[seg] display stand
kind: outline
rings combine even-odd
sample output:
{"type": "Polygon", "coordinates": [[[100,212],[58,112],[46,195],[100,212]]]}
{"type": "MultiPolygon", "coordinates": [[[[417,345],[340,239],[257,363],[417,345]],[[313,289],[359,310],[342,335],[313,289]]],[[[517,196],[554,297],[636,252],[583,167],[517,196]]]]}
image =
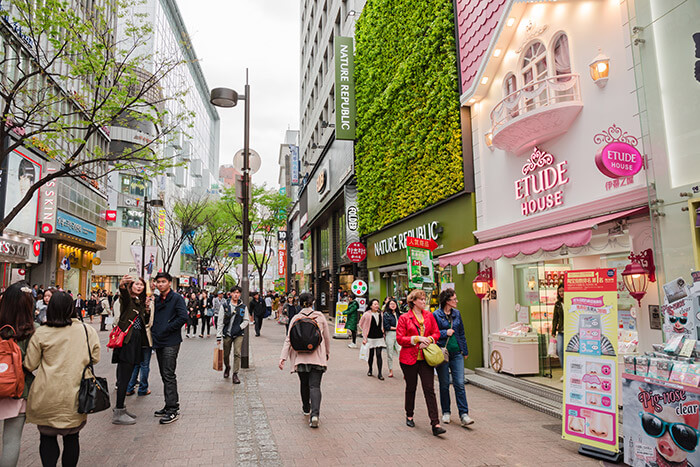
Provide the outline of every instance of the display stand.
{"type": "Polygon", "coordinates": [[[616,464],[621,462],[623,458],[623,448],[624,447],[620,446],[620,452],[615,453],[610,451],[601,449],[586,445],[581,445],[579,448],[578,453],[585,456],[616,464]]]}

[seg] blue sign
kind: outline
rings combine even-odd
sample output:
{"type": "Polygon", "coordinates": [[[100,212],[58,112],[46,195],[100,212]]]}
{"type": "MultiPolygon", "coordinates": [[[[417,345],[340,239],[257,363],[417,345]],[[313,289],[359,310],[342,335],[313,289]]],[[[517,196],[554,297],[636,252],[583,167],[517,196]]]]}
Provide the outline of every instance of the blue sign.
{"type": "Polygon", "coordinates": [[[299,151],[299,147],[295,145],[289,145],[289,149],[291,154],[291,185],[300,185],[300,168],[299,151]]]}
{"type": "Polygon", "coordinates": [[[71,215],[59,210],[56,217],[56,230],[93,242],[96,242],[96,226],[79,219],[71,215]]]}
{"type": "Polygon", "coordinates": [[[232,258],[237,258],[241,257],[241,253],[239,252],[230,252],[229,251],[228,256],[232,258]]]}
{"type": "Polygon", "coordinates": [[[195,253],[193,248],[191,244],[187,243],[183,243],[181,247],[181,254],[185,254],[194,255],[195,253]]]}

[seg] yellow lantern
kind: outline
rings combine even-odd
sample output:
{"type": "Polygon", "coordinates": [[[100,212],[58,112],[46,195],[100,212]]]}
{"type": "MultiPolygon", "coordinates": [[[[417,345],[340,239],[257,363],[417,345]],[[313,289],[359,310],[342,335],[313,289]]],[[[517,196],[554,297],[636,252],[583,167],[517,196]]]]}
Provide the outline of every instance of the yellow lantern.
{"type": "Polygon", "coordinates": [[[610,58],[602,53],[599,48],[599,53],[593,60],[589,65],[591,77],[596,84],[601,88],[605,87],[607,83],[609,74],[610,58]]]}

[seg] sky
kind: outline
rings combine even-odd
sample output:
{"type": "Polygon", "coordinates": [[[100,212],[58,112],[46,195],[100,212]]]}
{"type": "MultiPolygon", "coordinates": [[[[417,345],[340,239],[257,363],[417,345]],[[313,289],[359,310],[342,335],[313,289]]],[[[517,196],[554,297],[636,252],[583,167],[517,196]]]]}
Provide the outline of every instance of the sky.
{"type": "MultiPolygon", "coordinates": [[[[232,88],[240,94],[244,94],[245,70],[249,68],[251,126],[250,131],[250,146],[261,155],[262,168],[253,176],[253,183],[277,188],[279,172],[278,157],[285,130],[299,128],[300,8],[298,0],[177,0],[185,24],[209,88],[222,87],[232,88]]],[[[244,103],[240,101],[235,108],[217,108],[221,119],[220,164],[231,164],[234,153],[243,148],[244,103]]]]}

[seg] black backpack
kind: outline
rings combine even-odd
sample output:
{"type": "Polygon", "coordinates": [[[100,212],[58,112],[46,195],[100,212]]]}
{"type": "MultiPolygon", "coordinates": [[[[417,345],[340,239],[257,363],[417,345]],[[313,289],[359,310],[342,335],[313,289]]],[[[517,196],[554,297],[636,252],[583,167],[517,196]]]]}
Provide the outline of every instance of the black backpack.
{"type": "Polygon", "coordinates": [[[308,314],[302,314],[303,317],[297,319],[289,330],[289,337],[292,348],[298,352],[306,353],[307,352],[313,352],[320,344],[322,340],[322,335],[318,324],[314,318],[310,318],[308,314]]]}

